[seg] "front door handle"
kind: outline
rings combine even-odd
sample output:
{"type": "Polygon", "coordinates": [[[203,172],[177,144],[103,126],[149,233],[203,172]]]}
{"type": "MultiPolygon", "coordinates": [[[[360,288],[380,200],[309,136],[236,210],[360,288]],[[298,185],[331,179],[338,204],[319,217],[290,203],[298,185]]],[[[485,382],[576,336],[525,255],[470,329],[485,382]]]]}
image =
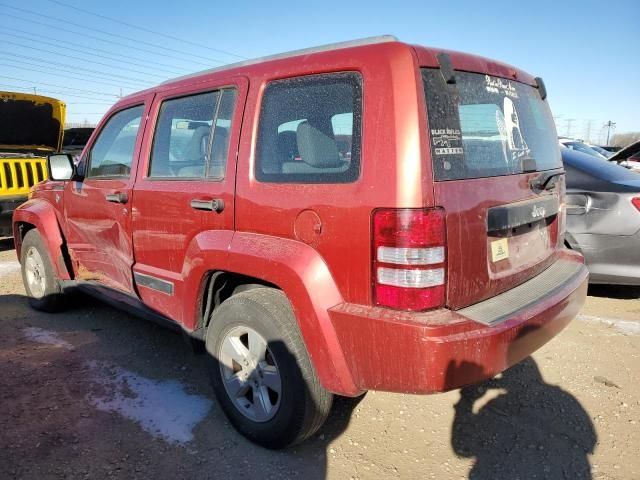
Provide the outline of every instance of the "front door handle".
{"type": "Polygon", "coordinates": [[[192,199],[191,202],[191,207],[197,210],[214,211],[218,213],[222,212],[224,208],[224,201],[221,199],[214,199],[210,200],[202,199],[192,199]]]}
{"type": "Polygon", "coordinates": [[[115,203],[126,204],[128,201],[128,195],[125,193],[115,193],[113,194],[106,194],[105,198],[108,202],[115,203]]]}

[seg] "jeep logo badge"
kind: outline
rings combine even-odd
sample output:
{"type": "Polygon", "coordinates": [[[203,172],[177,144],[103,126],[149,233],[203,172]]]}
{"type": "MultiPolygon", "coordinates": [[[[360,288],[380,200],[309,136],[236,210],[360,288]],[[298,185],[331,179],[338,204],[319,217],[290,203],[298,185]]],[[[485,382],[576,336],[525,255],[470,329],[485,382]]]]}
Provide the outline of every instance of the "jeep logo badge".
{"type": "Polygon", "coordinates": [[[539,218],[544,216],[545,214],[545,208],[541,206],[534,205],[533,209],[531,214],[533,218],[539,218]]]}

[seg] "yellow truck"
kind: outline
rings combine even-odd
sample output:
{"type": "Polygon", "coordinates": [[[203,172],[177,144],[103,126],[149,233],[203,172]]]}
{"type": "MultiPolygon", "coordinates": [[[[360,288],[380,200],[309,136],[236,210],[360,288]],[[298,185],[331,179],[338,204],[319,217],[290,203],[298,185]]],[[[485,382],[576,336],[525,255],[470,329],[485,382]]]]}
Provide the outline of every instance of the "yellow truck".
{"type": "Polygon", "coordinates": [[[49,153],[59,151],[62,144],[66,105],[61,101],[53,98],[37,95],[13,92],[0,92],[0,237],[12,235],[11,220],[13,210],[27,199],[31,186],[47,178],[46,157],[49,153]]]}

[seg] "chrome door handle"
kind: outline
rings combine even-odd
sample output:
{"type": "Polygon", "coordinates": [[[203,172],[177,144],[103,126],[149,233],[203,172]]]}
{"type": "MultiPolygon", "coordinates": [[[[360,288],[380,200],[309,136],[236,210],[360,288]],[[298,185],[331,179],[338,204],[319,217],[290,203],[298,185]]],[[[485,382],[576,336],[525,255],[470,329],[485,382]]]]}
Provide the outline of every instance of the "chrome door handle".
{"type": "Polygon", "coordinates": [[[218,213],[222,212],[224,208],[224,201],[221,199],[214,199],[210,200],[202,199],[193,199],[190,203],[192,208],[198,210],[214,211],[218,213]]]}
{"type": "Polygon", "coordinates": [[[106,194],[105,199],[106,197],[107,202],[124,204],[128,202],[128,195],[125,193],[116,193],[112,194],[106,194]]]}

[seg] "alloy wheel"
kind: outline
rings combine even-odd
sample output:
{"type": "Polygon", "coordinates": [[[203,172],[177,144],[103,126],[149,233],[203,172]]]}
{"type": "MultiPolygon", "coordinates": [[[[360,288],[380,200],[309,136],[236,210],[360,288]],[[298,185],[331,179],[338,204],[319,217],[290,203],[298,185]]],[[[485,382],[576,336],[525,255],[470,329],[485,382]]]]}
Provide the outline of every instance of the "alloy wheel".
{"type": "Polygon", "coordinates": [[[40,254],[36,248],[30,247],[27,252],[25,258],[24,266],[27,283],[31,295],[36,298],[43,298],[46,288],[46,282],[44,262],[40,254]]]}
{"type": "Polygon", "coordinates": [[[236,408],[246,417],[257,422],[267,422],[275,416],[279,408],[281,401],[282,382],[279,370],[274,357],[265,339],[254,330],[248,327],[240,326],[227,331],[220,345],[218,356],[221,374],[226,392],[236,408]]]}

